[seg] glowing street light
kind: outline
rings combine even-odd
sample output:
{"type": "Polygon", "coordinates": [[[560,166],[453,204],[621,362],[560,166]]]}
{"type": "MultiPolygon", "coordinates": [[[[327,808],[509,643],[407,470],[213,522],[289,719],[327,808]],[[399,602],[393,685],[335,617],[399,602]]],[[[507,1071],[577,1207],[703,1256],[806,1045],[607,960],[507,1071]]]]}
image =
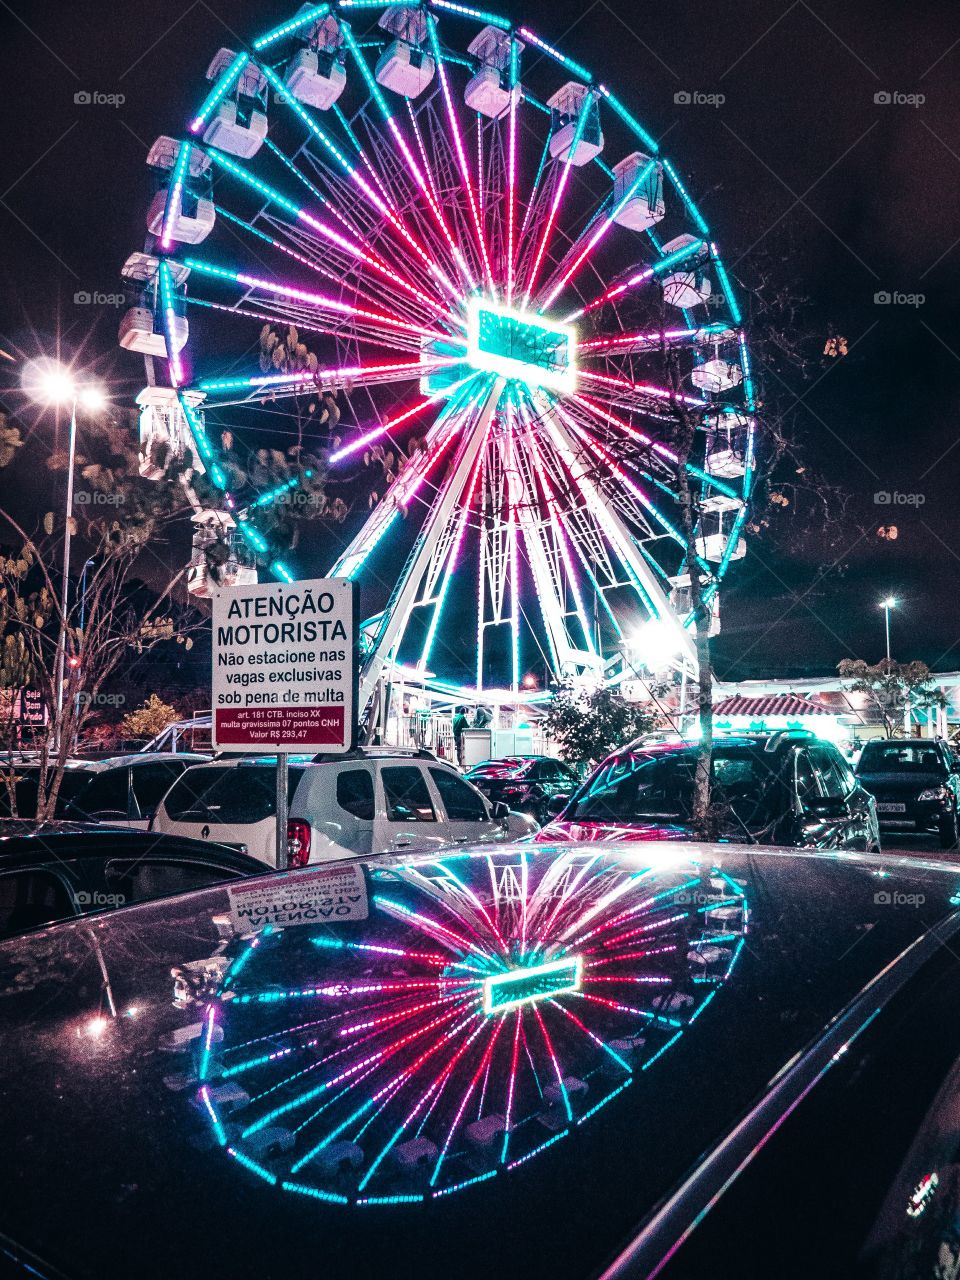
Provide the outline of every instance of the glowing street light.
{"type": "Polygon", "coordinates": [[[629,638],[627,644],[630,652],[639,664],[652,672],[661,670],[669,665],[681,653],[682,641],[677,629],[662,619],[653,619],[642,624],[629,638]]]}
{"type": "Polygon", "coordinates": [[[57,700],[54,736],[55,749],[59,751],[61,744],[60,732],[64,700],[67,612],[76,444],[76,415],[78,404],[89,412],[99,412],[107,406],[107,396],[102,387],[95,382],[79,381],[69,367],[49,358],[43,358],[27,362],[22,377],[22,386],[28,397],[36,403],[49,406],[70,406],[70,423],[61,605],[61,622],[56,661],[56,680],[57,700]]]}
{"type": "Polygon", "coordinates": [[[886,655],[887,663],[890,664],[891,660],[890,625],[890,611],[896,606],[897,602],[894,597],[888,596],[879,602],[879,607],[883,608],[885,613],[886,655]]]}

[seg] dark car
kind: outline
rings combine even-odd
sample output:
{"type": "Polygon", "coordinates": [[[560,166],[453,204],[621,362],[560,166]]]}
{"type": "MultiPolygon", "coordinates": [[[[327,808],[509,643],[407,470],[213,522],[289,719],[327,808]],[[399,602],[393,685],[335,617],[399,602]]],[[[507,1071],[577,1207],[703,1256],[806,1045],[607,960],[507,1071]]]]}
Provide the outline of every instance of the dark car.
{"type": "Polygon", "coordinates": [[[232,1278],[437,1280],[742,1277],[944,1276],[942,1242],[956,1240],[959,1202],[955,1064],[960,1054],[958,865],[933,859],[677,844],[477,847],[313,868],[225,885],[52,928],[0,944],[0,1094],[3,1098],[5,1179],[0,1211],[3,1263],[46,1277],[232,1278]],[[936,1124],[923,1121],[943,1082],[936,1124]]]}
{"type": "Polygon", "coordinates": [[[941,848],[954,848],[958,841],[958,809],[960,805],[960,774],[950,748],[943,740],[892,739],[870,741],[864,746],[856,770],[859,783],[876,798],[880,827],[908,830],[937,832],[941,848]]]}
{"type": "Polygon", "coordinates": [[[187,753],[138,753],[114,758],[97,766],[84,786],[77,791],[63,810],[63,817],[84,821],[119,823],[146,830],[161,800],[186,769],[193,765],[209,762],[210,756],[187,753]]]}
{"type": "Polygon", "coordinates": [[[246,876],[263,874],[263,863],[233,848],[184,838],[59,822],[36,828],[31,824],[10,820],[0,823],[0,938],[6,938],[40,926],[97,911],[140,902],[246,876]]]}
{"type": "Polygon", "coordinates": [[[492,802],[503,802],[512,810],[529,813],[542,823],[547,819],[550,801],[557,795],[570,793],[577,784],[577,776],[571,768],[559,760],[544,756],[515,756],[484,761],[470,769],[465,776],[492,802]]]}
{"type": "MultiPolygon", "coordinates": [[[[23,819],[36,818],[42,768],[34,761],[20,763],[4,761],[0,765],[0,818],[13,817],[23,819]]],[[[72,800],[85,788],[93,776],[93,767],[87,762],[69,761],[63,771],[53,814],[54,819],[64,817],[72,800]]]]}
{"type": "MultiPolygon", "coordinates": [[[[804,731],[738,735],[716,740],[712,758],[712,799],[718,810],[721,836],[725,839],[819,848],[879,849],[879,835],[873,799],[859,784],[838,748],[804,731]]],[[[690,742],[635,744],[609,756],[562,806],[557,799],[558,815],[534,837],[539,841],[691,839],[697,744],[690,742]]]]}

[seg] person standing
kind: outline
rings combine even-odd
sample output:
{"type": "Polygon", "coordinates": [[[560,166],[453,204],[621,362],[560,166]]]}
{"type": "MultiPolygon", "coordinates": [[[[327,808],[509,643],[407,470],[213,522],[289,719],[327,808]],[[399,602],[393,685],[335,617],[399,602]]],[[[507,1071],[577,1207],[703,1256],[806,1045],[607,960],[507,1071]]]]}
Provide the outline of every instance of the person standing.
{"type": "Polygon", "coordinates": [[[452,727],[456,753],[458,764],[463,768],[464,760],[464,734],[469,724],[465,707],[461,706],[456,709],[452,727]]]}

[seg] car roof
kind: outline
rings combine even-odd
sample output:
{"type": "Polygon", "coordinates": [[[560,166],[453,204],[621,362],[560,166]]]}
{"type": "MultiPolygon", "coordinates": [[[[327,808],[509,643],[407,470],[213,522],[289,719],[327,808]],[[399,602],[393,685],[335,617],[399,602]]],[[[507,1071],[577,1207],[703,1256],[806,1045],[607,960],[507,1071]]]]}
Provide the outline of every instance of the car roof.
{"type": "MultiPolygon", "coordinates": [[[[835,1056],[860,1025],[848,1010],[873,1019],[896,989],[887,983],[952,936],[958,862],[710,845],[485,846],[337,864],[224,885],[55,927],[0,945],[0,1028],[11,1048],[0,1060],[5,1156],[16,1172],[0,1203],[0,1230],[79,1274],[148,1276],[275,1275],[279,1255],[285,1280],[315,1278],[317,1254],[289,1242],[337,1240],[323,1259],[329,1280],[349,1280],[358,1270],[421,1277],[577,1280],[596,1273],[650,1221],[656,1207],[723,1151],[746,1162],[756,1137],[739,1126],[758,1098],[769,1099],[768,1129],[791,1112],[771,1083],[817,1067],[826,1026],[835,1056]],[[515,929],[531,918],[562,949],[528,986],[510,949],[515,929]],[[337,924],[302,918],[306,905],[335,885],[360,905],[337,924]],[[268,932],[246,932],[247,902],[270,896],[284,923],[268,932]],[[584,984],[598,976],[634,983],[644,975],[654,981],[627,999],[584,984]],[[507,881],[513,873],[534,914],[518,911],[507,881]],[[466,949],[480,970],[447,973],[466,949]],[[105,979],[116,996],[116,1018],[98,996],[105,979]],[[485,969],[482,955],[500,955],[501,941],[512,958],[485,969]],[[405,1021],[379,1023],[386,999],[405,1021]],[[217,1205],[217,1231],[197,1206],[217,1205]],[[477,1247],[477,1222],[497,1222],[477,1247]],[[496,915],[486,925],[470,895],[496,915]],[[643,948],[630,944],[630,928],[643,932],[643,948]]],[[[675,1210],[678,1232],[704,1207],[692,1201],[675,1210]]]]}
{"type": "Polygon", "coordinates": [[[211,761],[210,753],[164,752],[150,752],[148,753],[129,753],[104,758],[94,762],[100,771],[115,767],[134,766],[169,762],[202,763],[211,761]]]}
{"type": "Polygon", "coordinates": [[[68,857],[72,860],[95,859],[134,851],[142,858],[150,855],[173,859],[201,856],[226,863],[249,874],[263,873],[264,863],[231,846],[211,841],[128,828],[66,822],[53,822],[29,829],[17,828],[17,820],[0,821],[0,871],[19,865],[29,865],[61,860],[68,857]]]}

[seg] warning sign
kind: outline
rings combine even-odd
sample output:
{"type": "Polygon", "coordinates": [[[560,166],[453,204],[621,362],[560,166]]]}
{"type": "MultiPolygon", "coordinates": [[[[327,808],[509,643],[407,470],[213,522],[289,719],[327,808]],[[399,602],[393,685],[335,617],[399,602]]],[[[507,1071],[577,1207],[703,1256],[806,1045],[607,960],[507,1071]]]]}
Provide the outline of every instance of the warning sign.
{"type": "Polygon", "coordinates": [[[265,926],[286,927],[367,919],[369,911],[366,887],[361,867],[355,863],[343,862],[284,876],[280,879],[257,880],[231,884],[228,888],[233,928],[241,935],[256,932],[265,926]]]}
{"type": "Polygon", "coordinates": [[[357,665],[356,654],[355,587],[348,579],[317,579],[300,582],[223,588],[213,595],[212,709],[214,746],[239,751],[306,753],[316,750],[345,753],[352,745],[355,716],[357,665]]]}

